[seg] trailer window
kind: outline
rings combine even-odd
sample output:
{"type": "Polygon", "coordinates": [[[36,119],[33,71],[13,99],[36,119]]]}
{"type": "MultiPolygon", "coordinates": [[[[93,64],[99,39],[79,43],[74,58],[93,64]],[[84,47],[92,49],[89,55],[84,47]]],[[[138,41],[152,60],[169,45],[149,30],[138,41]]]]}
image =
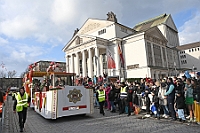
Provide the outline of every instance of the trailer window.
{"type": "Polygon", "coordinates": [[[55,76],[55,86],[63,86],[67,85],[68,86],[72,86],[73,84],[72,76],[55,76]]]}

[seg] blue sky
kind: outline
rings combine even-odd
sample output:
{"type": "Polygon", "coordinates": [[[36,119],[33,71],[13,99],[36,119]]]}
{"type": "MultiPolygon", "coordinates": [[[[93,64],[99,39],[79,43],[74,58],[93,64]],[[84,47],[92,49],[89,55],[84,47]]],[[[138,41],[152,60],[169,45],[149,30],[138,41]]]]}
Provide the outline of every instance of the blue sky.
{"type": "Polygon", "coordinates": [[[0,71],[6,71],[4,72],[15,70],[18,76],[26,69],[29,64],[41,60],[65,61],[64,54],[61,50],[71,38],[75,29],[80,28],[85,21],[89,18],[94,18],[107,19],[106,12],[113,11],[116,15],[119,23],[123,24],[129,27],[134,27],[138,23],[165,13],[171,14],[176,25],[179,31],[180,45],[200,41],[199,37],[200,35],[200,0],[195,0],[191,1],[185,0],[154,0],[150,1],[144,0],[95,0],[47,0],[33,0],[35,1],[27,0],[0,0],[0,65],[3,61],[7,70],[4,68],[0,67],[0,71]]]}

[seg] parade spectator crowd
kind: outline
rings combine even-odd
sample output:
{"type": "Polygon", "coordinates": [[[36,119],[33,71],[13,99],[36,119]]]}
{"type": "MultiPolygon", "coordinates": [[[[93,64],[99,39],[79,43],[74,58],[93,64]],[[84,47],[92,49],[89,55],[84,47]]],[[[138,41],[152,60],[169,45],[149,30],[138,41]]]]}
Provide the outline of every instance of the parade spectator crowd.
{"type": "Polygon", "coordinates": [[[182,78],[172,77],[166,77],[162,79],[156,80],[148,78],[141,79],[140,81],[137,80],[133,82],[125,81],[122,77],[120,80],[112,81],[108,81],[106,75],[97,77],[95,76],[92,78],[86,77],[81,79],[78,76],[76,80],[76,85],[83,85],[90,88],[94,88],[94,106],[98,108],[100,107],[100,113],[105,115],[104,111],[103,111],[102,107],[113,113],[117,113],[121,114],[125,113],[129,115],[136,115],[140,112],[145,112],[144,118],[152,117],[159,120],[160,118],[165,119],[169,119],[172,121],[179,121],[183,123],[188,122],[193,123],[200,124],[200,72],[197,72],[196,76],[192,77],[188,74],[181,77],[182,78]],[[103,96],[102,90],[106,91],[105,92],[105,101],[99,102],[99,95],[103,96]],[[101,108],[100,103],[102,106],[101,108]]]}

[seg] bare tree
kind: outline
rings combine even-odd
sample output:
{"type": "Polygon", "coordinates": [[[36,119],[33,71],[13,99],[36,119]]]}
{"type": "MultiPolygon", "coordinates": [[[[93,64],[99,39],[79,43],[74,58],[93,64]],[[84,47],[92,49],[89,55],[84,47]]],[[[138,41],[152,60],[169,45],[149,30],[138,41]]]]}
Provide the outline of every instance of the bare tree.
{"type": "Polygon", "coordinates": [[[0,78],[2,78],[6,77],[6,73],[2,70],[0,72],[0,78]]]}
{"type": "Polygon", "coordinates": [[[8,75],[7,73],[8,77],[8,78],[12,78],[15,77],[15,76],[17,72],[14,70],[12,71],[8,71],[8,75]]]}

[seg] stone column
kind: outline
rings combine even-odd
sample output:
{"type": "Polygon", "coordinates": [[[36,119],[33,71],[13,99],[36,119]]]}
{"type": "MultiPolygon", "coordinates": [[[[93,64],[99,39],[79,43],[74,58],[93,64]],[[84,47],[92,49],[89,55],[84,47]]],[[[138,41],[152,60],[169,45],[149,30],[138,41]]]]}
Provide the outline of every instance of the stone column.
{"type": "Polygon", "coordinates": [[[96,69],[96,62],[95,55],[91,58],[93,58],[93,66],[94,70],[93,68],[94,72],[94,76],[95,74],[97,77],[96,69]]]}
{"type": "Polygon", "coordinates": [[[76,74],[76,75],[80,75],[80,70],[79,57],[79,53],[77,51],[76,56],[76,64],[75,62],[76,66],[76,72],[75,70],[76,74]]]}
{"type": "Polygon", "coordinates": [[[67,55],[65,56],[66,60],[66,72],[69,72],[69,56],[67,55]]]}
{"type": "Polygon", "coordinates": [[[88,75],[91,79],[93,77],[93,73],[92,62],[92,52],[90,48],[88,50],[88,75]]]}
{"type": "Polygon", "coordinates": [[[74,57],[72,53],[71,57],[71,61],[70,68],[71,66],[70,73],[74,73],[75,72],[74,69],[74,57]]]}
{"type": "Polygon", "coordinates": [[[161,51],[161,56],[162,62],[162,66],[165,67],[165,64],[163,54],[162,47],[160,47],[161,51]]]}
{"type": "Polygon", "coordinates": [[[83,49],[82,54],[82,77],[85,77],[86,75],[86,62],[85,51],[83,49]]]}
{"type": "Polygon", "coordinates": [[[103,75],[103,56],[101,54],[99,58],[100,70],[100,75],[104,76],[103,75]]]}
{"type": "MultiPolygon", "coordinates": [[[[116,76],[117,74],[120,75],[121,63],[119,55],[118,45],[116,44],[114,49],[115,57],[116,71],[117,71],[116,76]]],[[[108,47],[107,48],[108,50],[108,47]]]]}
{"type": "Polygon", "coordinates": [[[153,44],[151,43],[152,56],[153,60],[153,66],[157,65],[155,64],[155,60],[154,53],[153,44]]]}
{"type": "Polygon", "coordinates": [[[99,65],[100,67],[99,62],[99,51],[98,47],[95,48],[95,52],[96,64],[96,76],[99,76],[100,74],[100,69],[99,65]]]}

